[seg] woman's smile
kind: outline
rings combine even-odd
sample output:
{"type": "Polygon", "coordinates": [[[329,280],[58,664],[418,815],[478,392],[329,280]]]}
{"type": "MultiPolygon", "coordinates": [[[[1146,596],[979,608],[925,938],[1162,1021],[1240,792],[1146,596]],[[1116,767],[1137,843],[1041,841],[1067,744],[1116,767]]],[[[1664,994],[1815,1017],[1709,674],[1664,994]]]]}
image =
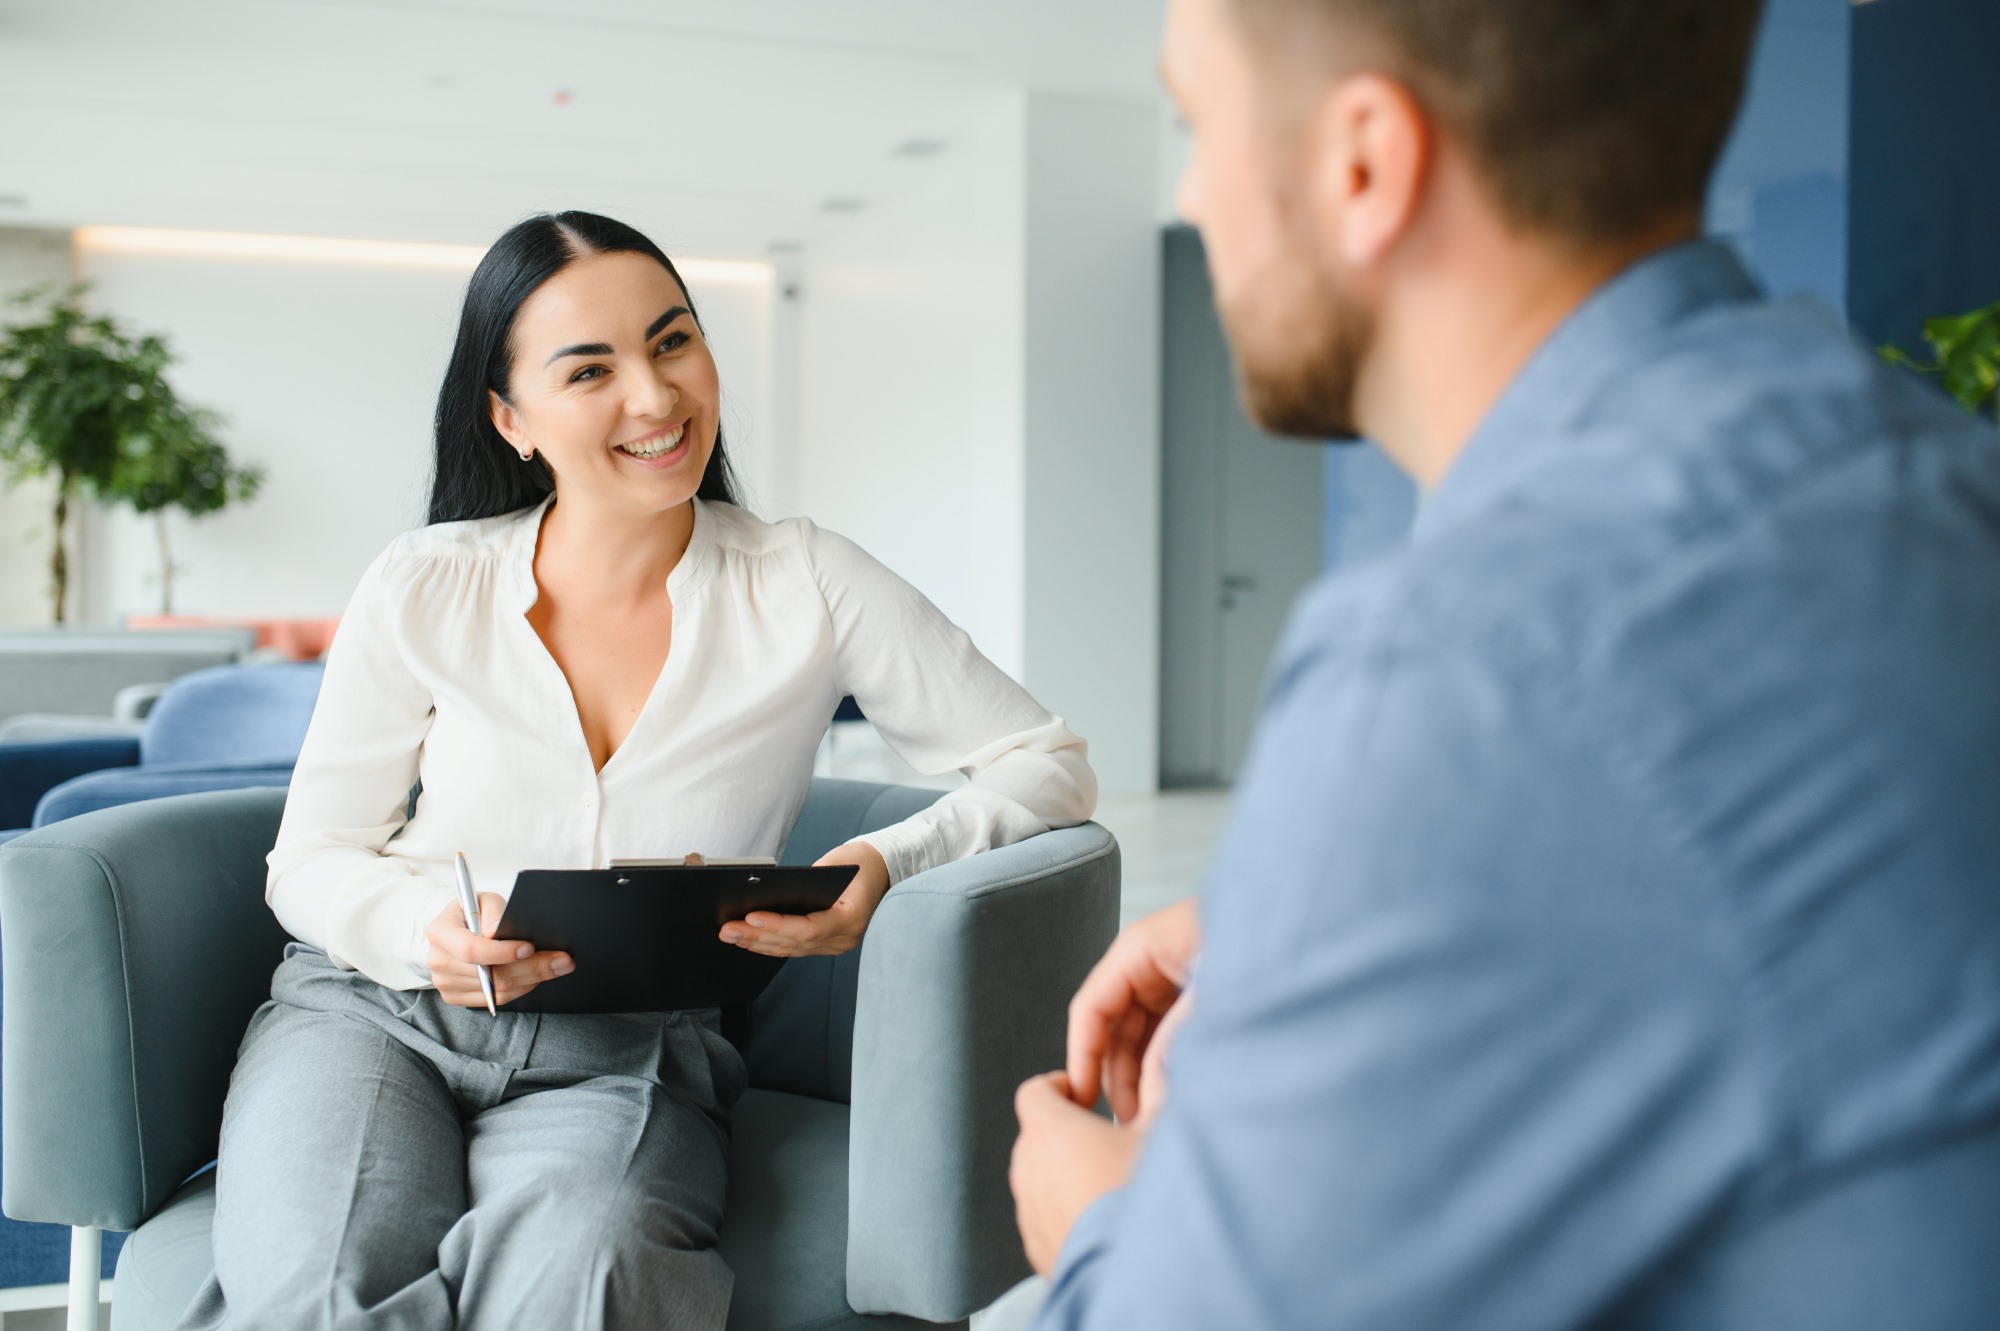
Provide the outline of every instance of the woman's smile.
{"type": "Polygon", "coordinates": [[[615,445],[613,451],[649,469],[665,469],[678,464],[685,459],[689,450],[688,419],[658,430],[634,440],[615,445]]]}

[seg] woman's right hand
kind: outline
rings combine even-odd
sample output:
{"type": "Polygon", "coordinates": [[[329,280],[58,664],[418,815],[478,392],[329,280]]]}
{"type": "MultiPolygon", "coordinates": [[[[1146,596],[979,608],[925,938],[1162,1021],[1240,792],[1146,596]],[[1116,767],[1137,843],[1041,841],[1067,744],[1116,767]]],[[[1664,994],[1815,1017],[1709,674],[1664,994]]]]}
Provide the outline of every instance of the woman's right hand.
{"type": "Polygon", "coordinates": [[[434,985],[448,1004],[471,1008],[485,1008],[486,1000],[475,968],[482,963],[491,970],[496,1004],[506,1004],[533,990],[540,983],[573,971],[573,960],[563,952],[537,952],[531,943],[515,940],[503,941],[492,939],[507,902],[495,893],[482,893],[479,899],[484,931],[475,935],[466,925],[462,909],[455,900],[440,911],[427,928],[428,962],[434,985]]]}

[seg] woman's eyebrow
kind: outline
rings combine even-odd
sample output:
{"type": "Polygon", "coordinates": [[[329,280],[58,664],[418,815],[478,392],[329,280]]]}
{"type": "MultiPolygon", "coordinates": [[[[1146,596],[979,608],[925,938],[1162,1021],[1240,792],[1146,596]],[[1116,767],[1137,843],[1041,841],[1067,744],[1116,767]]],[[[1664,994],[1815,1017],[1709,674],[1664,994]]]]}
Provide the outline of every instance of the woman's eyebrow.
{"type": "Polygon", "coordinates": [[[545,368],[556,360],[566,357],[583,355],[592,356],[604,356],[613,354],[613,348],[605,343],[591,343],[589,344],[579,344],[560,349],[550,356],[545,363],[545,368]]]}
{"type": "MultiPolygon", "coordinates": [[[[571,356],[606,356],[614,354],[614,349],[606,343],[574,344],[558,350],[549,357],[545,364],[545,368],[556,360],[571,356]]],[[[648,341],[665,328],[678,317],[689,312],[688,307],[677,305],[669,309],[653,321],[646,330],[644,337],[648,341]]]]}
{"type": "Polygon", "coordinates": [[[644,338],[649,340],[659,333],[675,319],[681,315],[690,312],[686,306],[675,305],[658,317],[647,329],[644,338]]]}

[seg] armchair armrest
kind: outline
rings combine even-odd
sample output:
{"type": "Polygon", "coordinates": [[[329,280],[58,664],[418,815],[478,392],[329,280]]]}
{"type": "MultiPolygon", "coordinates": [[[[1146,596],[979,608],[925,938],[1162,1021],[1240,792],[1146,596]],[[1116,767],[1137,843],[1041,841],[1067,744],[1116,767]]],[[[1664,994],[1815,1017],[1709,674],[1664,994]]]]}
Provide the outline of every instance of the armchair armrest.
{"type": "Polygon", "coordinates": [[[132,735],[94,735],[37,740],[11,741],[0,745],[0,830],[29,827],[38,801],[51,789],[80,775],[114,767],[130,767],[139,761],[139,740],[132,735]]]}
{"type": "Polygon", "coordinates": [[[89,812],[151,799],[199,792],[289,785],[292,765],[205,763],[169,764],[154,763],[127,768],[94,772],[68,780],[46,792],[35,807],[32,825],[39,828],[89,812]]]}
{"type": "Polygon", "coordinates": [[[5,986],[0,1032],[0,1206],[13,1218],[129,1231],[155,1211],[186,1177],[213,1158],[229,1076],[248,1019],[266,997],[286,936],[264,903],[265,855],[274,841],[285,792],[260,789],[201,794],[103,809],[17,839],[0,848],[0,972],[5,986]]]}
{"type": "Polygon", "coordinates": [[[1013,1095],[1021,1080],[1063,1066],[1068,1001],[1116,934],[1119,908],[1119,851],[1110,834],[1093,823],[1045,834],[915,876],[890,891],[872,920],[861,960],[855,1027],[849,1158],[848,1299],[857,1312],[900,1312],[941,1323],[966,1317],[1030,1273],[1015,1226],[1007,1173],[1014,1138],[1013,1095]]]}

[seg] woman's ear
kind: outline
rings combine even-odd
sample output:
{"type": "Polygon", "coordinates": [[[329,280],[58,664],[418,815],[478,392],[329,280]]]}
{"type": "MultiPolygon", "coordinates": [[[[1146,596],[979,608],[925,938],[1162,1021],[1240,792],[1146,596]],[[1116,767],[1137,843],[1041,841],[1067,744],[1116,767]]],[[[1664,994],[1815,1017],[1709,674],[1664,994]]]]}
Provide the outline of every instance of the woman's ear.
{"type": "Polygon", "coordinates": [[[489,413],[495,428],[524,461],[532,458],[535,449],[522,428],[518,412],[495,392],[489,389],[489,413]]]}

